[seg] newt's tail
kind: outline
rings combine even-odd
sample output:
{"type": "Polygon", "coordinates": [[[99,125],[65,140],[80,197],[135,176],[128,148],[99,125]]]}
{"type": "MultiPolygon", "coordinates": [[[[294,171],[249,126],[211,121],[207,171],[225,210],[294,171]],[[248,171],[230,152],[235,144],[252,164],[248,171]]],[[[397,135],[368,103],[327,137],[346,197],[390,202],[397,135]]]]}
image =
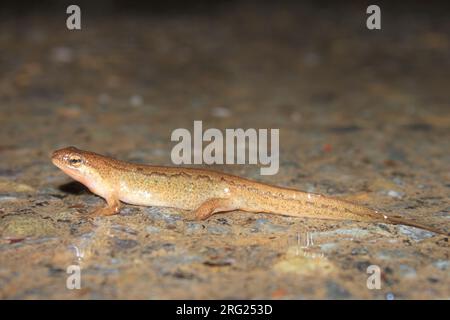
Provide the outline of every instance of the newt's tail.
{"type": "Polygon", "coordinates": [[[436,229],[436,228],[425,225],[408,220],[406,220],[402,218],[394,216],[387,216],[386,222],[391,224],[398,225],[404,225],[413,227],[429,231],[435,233],[447,236],[450,236],[450,233],[440,230],[436,229]]]}
{"type": "Polygon", "coordinates": [[[298,190],[292,189],[258,184],[254,183],[251,191],[247,190],[243,190],[238,194],[241,198],[237,206],[240,210],[254,212],[264,212],[299,217],[322,219],[363,221],[368,222],[384,223],[397,225],[399,224],[418,228],[439,234],[449,236],[449,233],[444,231],[396,216],[389,216],[363,206],[339,199],[328,197],[322,195],[304,192],[298,190]]]}

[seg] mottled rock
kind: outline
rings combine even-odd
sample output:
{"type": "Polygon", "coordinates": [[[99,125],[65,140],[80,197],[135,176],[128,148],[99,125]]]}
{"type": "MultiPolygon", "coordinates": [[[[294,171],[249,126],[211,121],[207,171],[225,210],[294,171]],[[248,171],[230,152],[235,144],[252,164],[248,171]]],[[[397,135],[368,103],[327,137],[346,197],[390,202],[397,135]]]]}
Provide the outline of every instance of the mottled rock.
{"type": "Polygon", "coordinates": [[[172,243],[156,242],[146,246],[145,247],[143,250],[144,253],[148,253],[150,254],[157,251],[161,250],[167,253],[167,252],[171,252],[175,250],[176,246],[172,243]]]}
{"type": "Polygon", "coordinates": [[[412,267],[407,265],[401,264],[399,267],[400,275],[407,278],[415,278],[417,274],[416,270],[412,267]]]}
{"type": "Polygon", "coordinates": [[[355,229],[340,229],[329,231],[313,232],[311,233],[313,238],[317,238],[339,236],[343,236],[347,238],[363,238],[368,236],[369,232],[367,230],[359,229],[355,229]]]}
{"type": "Polygon", "coordinates": [[[139,244],[136,240],[130,239],[121,239],[115,238],[114,241],[114,247],[120,250],[126,250],[131,249],[135,247],[139,244]]]}
{"type": "Polygon", "coordinates": [[[449,270],[450,268],[450,260],[439,260],[434,262],[433,261],[433,266],[434,266],[439,269],[444,270],[449,270]]]}
{"type": "Polygon", "coordinates": [[[386,260],[390,260],[402,258],[406,257],[407,254],[401,250],[397,249],[390,250],[386,249],[387,250],[380,250],[376,255],[378,259],[386,260]]]}
{"type": "Polygon", "coordinates": [[[153,233],[158,233],[162,230],[160,228],[153,226],[146,226],[145,230],[147,230],[145,231],[152,234],[153,233]]]}
{"type": "Polygon", "coordinates": [[[388,192],[387,190],[387,195],[391,197],[400,199],[401,198],[404,196],[404,193],[397,191],[393,190],[389,190],[388,192]]]}
{"type": "Polygon", "coordinates": [[[272,233],[276,233],[285,232],[289,229],[289,227],[280,225],[273,224],[270,220],[263,218],[259,218],[254,222],[253,226],[254,232],[272,233]]]}
{"type": "Polygon", "coordinates": [[[337,243],[324,243],[319,245],[322,251],[327,252],[329,252],[334,250],[338,248],[339,247],[337,243]]]}
{"type": "Polygon", "coordinates": [[[13,216],[8,216],[2,219],[0,226],[0,233],[2,237],[45,237],[58,235],[59,231],[61,227],[60,225],[57,226],[52,220],[39,217],[31,215],[15,215],[13,216]]]}
{"type": "Polygon", "coordinates": [[[351,252],[352,255],[366,255],[368,252],[367,248],[361,247],[357,247],[359,248],[353,248],[351,252]]]}
{"type": "Polygon", "coordinates": [[[205,230],[206,227],[203,224],[195,222],[187,222],[185,225],[185,232],[188,234],[192,234],[199,233],[205,230]]]}
{"type": "Polygon", "coordinates": [[[400,232],[401,233],[407,236],[411,239],[415,241],[420,241],[431,237],[435,235],[433,232],[413,227],[401,225],[399,225],[398,228],[400,232]]]}
{"type": "Polygon", "coordinates": [[[26,184],[17,182],[7,179],[1,178],[0,181],[0,193],[15,193],[13,192],[22,193],[32,193],[36,190],[34,188],[26,184]]]}
{"type": "Polygon", "coordinates": [[[337,283],[333,281],[327,281],[326,284],[327,298],[330,299],[349,299],[351,296],[350,292],[346,289],[337,283]]]}
{"type": "Polygon", "coordinates": [[[221,225],[208,225],[206,228],[207,232],[211,234],[217,235],[226,234],[230,233],[231,231],[230,227],[225,226],[221,225]]]}
{"type": "Polygon", "coordinates": [[[323,274],[327,274],[331,273],[334,269],[333,264],[329,260],[319,255],[310,256],[306,250],[294,246],[289,248],[285,256],[277,262],[274,266],[274,270],[281,273],[293,273],[302,275],[323,274]]]}
{"type": "Polygon", "coordinates": [[[180,215],[172,213],[168,213],[167,208],[157,207],[143,207],[142,210],[147,213],[148,213],[151,219],[155,220],[159,220],[163,221],[168,224],[172,224],[179,220],[183,219],[180,215]]]}

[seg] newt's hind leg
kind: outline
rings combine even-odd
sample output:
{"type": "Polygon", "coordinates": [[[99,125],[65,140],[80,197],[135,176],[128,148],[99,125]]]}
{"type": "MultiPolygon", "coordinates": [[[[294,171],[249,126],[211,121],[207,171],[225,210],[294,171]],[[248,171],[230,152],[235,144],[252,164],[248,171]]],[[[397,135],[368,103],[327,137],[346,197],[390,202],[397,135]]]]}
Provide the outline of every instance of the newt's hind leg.
{"type": "Polygon", "coordinates": [[[218,198],[211,198],[202,203],[194,212],[194,216],[196,220],[204,220],[208,218],[215,213],[220,212],[232,211],[237,209],[232,203],[230,199],[218,198]]]}

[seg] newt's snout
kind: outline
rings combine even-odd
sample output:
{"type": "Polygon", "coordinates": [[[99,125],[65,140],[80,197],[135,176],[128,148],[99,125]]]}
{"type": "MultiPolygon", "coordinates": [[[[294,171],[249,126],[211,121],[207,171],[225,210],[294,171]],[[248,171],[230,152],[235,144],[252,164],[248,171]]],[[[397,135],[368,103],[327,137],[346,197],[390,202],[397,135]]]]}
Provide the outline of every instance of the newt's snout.
{"type": "Polygon", "coordinates": [[[72,166],[76,167],[76,163],[78,159],[81,159],[81,156],[79,155],[79,151],[77,148],[73,147],[67,147],[54,151],[51,158],[52,162],[58,167],[61,168],[69,165],[72,166]]]}
{"type": "Polygon", "coordinates": [[[59,167],[63,162],[63,156],[62,149],[54,151],[51,157],[52,163],[57,166],[59,167]]]}

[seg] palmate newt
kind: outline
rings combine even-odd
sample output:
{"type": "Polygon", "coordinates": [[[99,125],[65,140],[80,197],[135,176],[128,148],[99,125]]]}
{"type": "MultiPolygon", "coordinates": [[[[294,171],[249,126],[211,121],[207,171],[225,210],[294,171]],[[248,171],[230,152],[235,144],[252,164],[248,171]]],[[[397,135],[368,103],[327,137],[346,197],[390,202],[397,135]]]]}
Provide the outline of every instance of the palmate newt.
{"type": "Polygon", "coordinates": [[[135,205],[171,207],[186,210],[191,210],[195,219],[204,220],[216,213],[238,210],[257,213],[268,213],[299,217],[340,220],[348,220],[407,225],[442,234],[448,234],[434,228],[404,219],[398,216],[389,216],[363,206],[342,200],[308,192],[265,184],[240,177],[210,170],[176,167],[154,166],[127,162],[118,160],[92,152],[80,150],[74,147],[68,147],[53,152],[52,162],[64,172],[87,187],[93,192],[106,200],[107,206],[94,211],[94,215],[111,215],[119,213],[121,202],[135,205]]]}

